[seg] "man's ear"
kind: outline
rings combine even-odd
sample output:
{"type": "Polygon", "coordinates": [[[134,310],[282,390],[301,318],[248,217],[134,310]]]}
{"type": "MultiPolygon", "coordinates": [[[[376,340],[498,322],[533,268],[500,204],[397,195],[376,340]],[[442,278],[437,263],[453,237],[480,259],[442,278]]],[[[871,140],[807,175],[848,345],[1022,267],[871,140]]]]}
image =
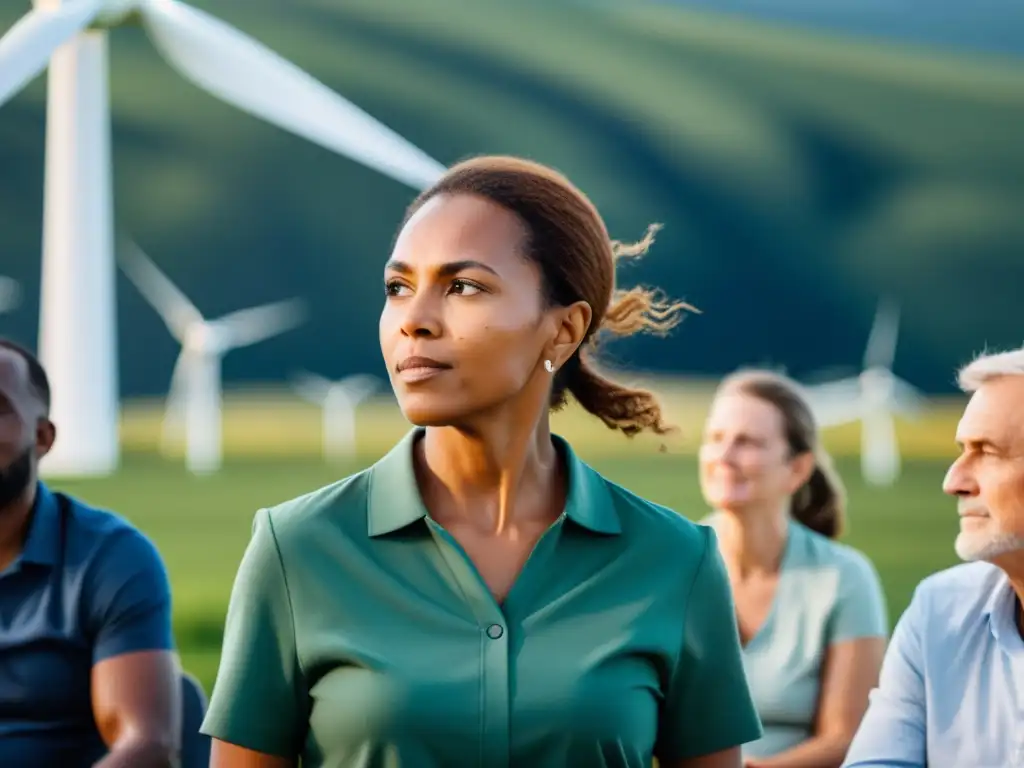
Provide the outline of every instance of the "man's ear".
{"type": "Polygon", "coordinates": [[[593,313],[592,309],[588,302],[582,300],[565,307],[558,308],[556,317],[557,325],[555,336],[552,342],[549,353],[556,369],[561,367],[566,361],[570,359],[583,342],[586,337],[592,321],[593,313]]]}
{"type": "Polygon", "coordinates": [[[41,459],[49,453],[55,443],[56,435],[56,426],[49,418],[43,417],[37,421],[36,438],[36,453],[37,459],[41,459]]]}

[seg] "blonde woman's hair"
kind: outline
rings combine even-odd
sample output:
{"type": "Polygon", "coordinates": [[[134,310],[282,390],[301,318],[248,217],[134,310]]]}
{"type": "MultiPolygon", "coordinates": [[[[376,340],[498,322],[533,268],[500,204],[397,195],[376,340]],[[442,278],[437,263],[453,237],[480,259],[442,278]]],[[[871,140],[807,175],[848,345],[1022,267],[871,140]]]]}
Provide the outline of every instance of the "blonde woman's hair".
{"type": "Polygon", "coordinates": [[[774,372],[756,369],[739,371],[725,378],[719,387],[718,393],[732,392],[750,396],[772,405],[782,417],[784,434],[792,456],[808,453],[814,456],[814,469],[808,480],[793,496],[790,510],[792,517],[807,527],[831,539],[837,538],[842,534],[845,522],[846,491],[830,457],[820,444],[819,430],[808,400],[799,384],[785,376],[774,372]]]}

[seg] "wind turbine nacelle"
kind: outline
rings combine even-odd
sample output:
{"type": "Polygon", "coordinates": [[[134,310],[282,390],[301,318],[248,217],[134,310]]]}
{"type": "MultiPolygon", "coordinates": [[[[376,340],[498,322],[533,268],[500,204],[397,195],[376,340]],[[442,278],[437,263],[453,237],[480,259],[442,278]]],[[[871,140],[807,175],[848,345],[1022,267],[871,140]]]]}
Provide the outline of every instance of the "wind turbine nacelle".
{"type": "Polygon", "coordinates": [[[874,405],[880,405],[888,403],[892,398],[894,391],[893,375],[889,370],[878,368],[870,368],[862,372],[861,377],[863,388],[863,396],[874,405]]]}
{"type": "MultiPolygon", "coordinates": [[[[93,30],[106,30],[138,21],[138,9],[143,0],[104,0],[100,10],[87,28],[93,30]]],[[[32,5],[42,10],[56,10],[59,6],[79,1],[77,0],[34,0],[32,5]]]]}
{"type": "MultiPolygon", "coordinates": [[[[105,0],[95,19],[89,24],[88,29],[104,31],[138,21],[138,8],[142,0],[105,0]]],[[[56,10],[59,6],[78,0],[33,0],[32,6],[41,10],[56,10]]]]}
{"type": "MultiPolygon", "coordinates": [[[[125,21],[136,12],[142,0],[105,0],[95,19],[89,27],[103,29],[118,26],[125,21]]],[[[35,8],[45,11],[57,10],[61,6],[70,3],[78,2],[78,0],[35,0],[30,4],[35,8]]]]}
{"type": "Polygon", "coordinates": [[[106,30],[129,24],[135,24],[139,22],[138,8],[140,4],[139,0],[106,0],[105,4],[89,28],[95,29],[106,30]]]}
{"type": "Polygon", "coordinates": [[[209,323],[196,323],[186,329],[184,336],[183,346],[193,352],[204,354],[214,351],[220,347],[220,339],[215,329],[210,327],[209,323]]]}

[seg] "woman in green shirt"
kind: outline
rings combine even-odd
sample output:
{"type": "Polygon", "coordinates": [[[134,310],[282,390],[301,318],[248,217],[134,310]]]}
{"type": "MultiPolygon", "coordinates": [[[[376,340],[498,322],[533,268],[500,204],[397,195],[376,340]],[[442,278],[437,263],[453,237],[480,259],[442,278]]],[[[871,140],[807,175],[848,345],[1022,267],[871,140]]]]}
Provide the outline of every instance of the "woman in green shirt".
{"type": "Polygon", "coordinates": [[[736,602],[746,672],[765,733],[761,739],[744,747],[745,768],[839,768],[867,706],[869,690],[877,683],[887,638],[886,604],[879,579],[870,561],[860,552],[835,541],[843,525],[843,490],[819,441],[813,414],[798,385],[781,375],[755,370],[732,375],[720,385],[707,420],[700,453],[701,484],[706,499],[717,511],[705,520],[716,530],[736,602]]]}
{"type": "Polygon", "coordinates": [[[252,539],[239,568],[227,618],[222,660],[203,731],[213,737],[213,768],[314,768],[397,767],[648,768],[655,756],[664,768],[740,768],[740,746],[762,733],[745,682],[732,600],[713,531],[632,494],[593,471],[549,427],[548,413],[571,396],[610,427],[628,434],[669,430],[651,393],[618,385],[593,369],[586,351],[599,329],[621,335],[643,330],[665,331],[676,323],[685,305],[661,302],[644,290],[614,291],[614,258],[642,254],[652,238],[630,248],[613,243],[590,200],[552,169],[514,158],[484,157],[458,164],[411,205],[385,269],[380,338],[384,360],[404,415],[416,426],[388,455],[364,472],[257,514],[252,539]]]}

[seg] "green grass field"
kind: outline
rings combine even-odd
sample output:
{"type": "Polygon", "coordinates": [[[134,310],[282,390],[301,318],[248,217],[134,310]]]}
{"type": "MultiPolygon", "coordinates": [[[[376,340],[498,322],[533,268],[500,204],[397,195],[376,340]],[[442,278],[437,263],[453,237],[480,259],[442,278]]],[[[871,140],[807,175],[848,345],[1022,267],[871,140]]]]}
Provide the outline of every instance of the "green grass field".
{"type": "MultiPolygon", "coordinates": [[[[225,418],[226,465],[221,473],[203,478],[188,475],[177,457],[160,457],[156,450],[160,412],[156,403],[138,403],[125,407],[122,431],[126,454],[123,470],[111,479],[69,482],[52,481],[52,485],[123,513],[154,538],[164,556],[173,581],[177,637],[186,667],[198,675],[209,690],[218,664],[222,625],[234,573],[248,539],[253,514],[259,507],[271,505],[328,483],[367,465],[389,448],[408,427],[392,401],[369,402],[360,412],[359,458],[346,466],[329,466],[319,456],[319,413],[313,408],[280,395],[254,393],[229,397],[225,418]]],[[[903,610],[916,583],[928,573],[956,562],[951,546],[957,527],[952,505],[940,492],[941,479],[953,453],[952,436],[961,403],[940,403],[920,421],[898,425],[907,468],[897,486],[886,490],[867,488],[860,481],[856,452],[858,427],[834,429],[826,436],[849,488],[851,513],[847,541],[869,553],[882,574],[893,618],[903,610]]],[[[612,433],[581,412],[571,409],[555,416],[555,430],[569,438],[583,457],[612,479],[687,516],[698,517],[706,512],[697,487],[693,449],[707,401],[704,386],[660,386],[682,432],[662,450],[660,441],[642,437],[631,441],[612,433]]]]}

